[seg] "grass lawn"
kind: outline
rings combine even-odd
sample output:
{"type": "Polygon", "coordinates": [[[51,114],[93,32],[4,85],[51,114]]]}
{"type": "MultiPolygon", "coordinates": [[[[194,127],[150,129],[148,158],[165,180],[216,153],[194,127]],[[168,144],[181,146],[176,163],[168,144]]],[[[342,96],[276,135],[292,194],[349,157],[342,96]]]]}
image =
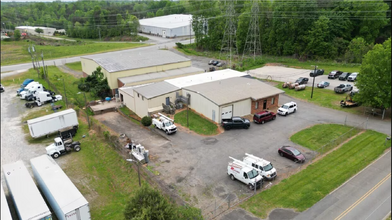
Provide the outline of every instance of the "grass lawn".
{"type": "MultiPolygon", "coordinates": [[[[275,208],[291,208],[301,212],[309,208],[347,180],[365,167],[381,155],[388,146],[384,146],[386,135],[374,131],[368,130],[345,144],[322,159],[309,166],[300,172],[283,180],[278,184],[273,186],[269,189],[263,191],[242,204],[241,207],[261,218],[266,218],[268,213],[275,208]]],[[[324,129],[319,129],[319,133],[324,133],[324,129]]]]}
{"type": "MultiPolygon", "coordinates": [[[[104,43],[84,42],[80,42],[73,45],[56,46],[48,45],[35,45],[35,49],[40,60],[41,51],[43,53],[45,61],[46,60],[58,58],[64,58],[74,56],[90,54],[120,50],[124,49],[128,49],[145,46],[148,44],[138,43],[104,43]]],[[[1,65],[10,65],[14,64],[31,62],[31,57],[28,52],[28,48],[31,42],[27,42],[27,40],[23,40],[19,41],[5,42],[3,40],[1,43],[1,65]]]]}
{"type": "Polygon", "coordinates": [[[345,99],[348,93],[338,94],[331,90],[326,89],[322,89],[315,87],[313,93],[313,97],[311,100],[311,90],[312,90],[311,86],[306,87],[305,90],[297,91],[293,89],[286,88],[282,88],[283,83],[279,83],[276,87],[283,90],[286,94],[295,98],[303,100],[312,103],[325,107],[342,111],[350,113],[359,114],[363,114],[363,107],[359,107],[345,108],[340,106],[340,101],[345,99]]]}
{"type": "MultiPolygon", "coordinates": [[[[207,119],[202,117],[191,110],[189,110],[189,129],[199,134],[204,135],[213,135],[218,133],[217,128],[218,130],[218,126],[212,122],[207,119]]],[[[174,118],[175,122],[185,127],[187,127],[187,110],[185,110],[181,112],[174,115],[174,118]]]]}
{"type": "MultiPolygon", "coordinates": [[[[319,124],[306,129],[300,131],[290,137],[290,140],[297,144],[308,148],[312,150],[317,150],[321,147],[333,140],[344,134],[349,131],[352,127],[342,125],[334,124],[319,124]]],[[[354,129],[352,135],[359,133],[359,129],[354,129]]]]}
{"type": "MultiPolygon", "coordinates": [[[[288,57],[280,57],[276,56],[262,55],[261,57],[264,62],[264,64],[249,66],[242,70],[244,71],[261,67],[266,63],[279,63],[287,66],[288,67],[304,69],[314,69],[313,65],[317,65],[319,69],[324,69],[324,74],[329,74],[329,72],[335,70],[339,70],[345,72],[359,72],[360,68],[360,64],[350,64],[340,63],[333,61],[328,60],[324,61],[300,61],[296,59],[288,57]]],[[[213,59],[226,60],[228,56],[222,52],[222,54],[218,51],[197,51],[195,47],[195,44],[187,45],[183,48],[175,48],[186,55],[200,56],[209,57],[213,59]]],[[[239,63],[239,61],[231,61],[234,63],[239,63]]]]}
{"type": "Polygon", "coordinates": [[[81,62],[74,62],[72,63],[67,63],[65,64],[68,68],[73,69],[73,70],[82,72],[82,69],[81,62]]]}

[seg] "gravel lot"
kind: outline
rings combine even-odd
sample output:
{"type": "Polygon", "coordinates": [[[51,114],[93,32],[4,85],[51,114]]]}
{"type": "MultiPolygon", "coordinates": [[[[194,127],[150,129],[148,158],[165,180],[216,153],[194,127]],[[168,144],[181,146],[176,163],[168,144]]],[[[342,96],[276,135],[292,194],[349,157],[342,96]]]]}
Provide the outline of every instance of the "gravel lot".
{"type": "MultiPolygon", "coordinates": [[[[278,66],[266,66],[248,71],[251,76],[263,79],[267,79],[267,77],[275,81],[286,82],[294,82],[300,77],[306,77],[310,79],[306,85],[308,87],[312,87],[313,77],[309,77],[309,72],[310,74],[311,69],[302,69],[290,68],[278,66]]],[[[320,89],[317,88],[317,84],[322,81],[326,81],[330,83],[330,86],[325,88],[333,91],[336,86],[342,84],[350,84],[355,87],[352,89],[357,89],[353,82],[343,81],[336,79],[328,79],[328,75],[316,76],[314,84],[316,89],[320,89]]]]}

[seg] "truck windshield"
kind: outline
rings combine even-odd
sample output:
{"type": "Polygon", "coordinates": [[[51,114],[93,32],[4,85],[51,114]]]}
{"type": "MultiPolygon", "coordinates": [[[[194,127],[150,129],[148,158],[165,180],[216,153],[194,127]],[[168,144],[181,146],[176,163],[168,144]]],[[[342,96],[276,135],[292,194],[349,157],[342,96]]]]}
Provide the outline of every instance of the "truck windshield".
{"type": "Polygon", "coordinates": [[[167,127],[168,127],[172,125],[172,122],[169,121],[164,123],[166,128],[167,127]]]}
{"type": "Polygon", "coordinates": [[[263,167],[264,171],[268,171],[272,169],[273,167],[271,163],[269,163],[269,164],[263,167]]]}
{"type": "Polygon", "coordinates": [[[257,171],[253,169],[253,170],[247,173],[250,180],[251,179],[252,179],[258,176],[258,172],[257,171]]]}

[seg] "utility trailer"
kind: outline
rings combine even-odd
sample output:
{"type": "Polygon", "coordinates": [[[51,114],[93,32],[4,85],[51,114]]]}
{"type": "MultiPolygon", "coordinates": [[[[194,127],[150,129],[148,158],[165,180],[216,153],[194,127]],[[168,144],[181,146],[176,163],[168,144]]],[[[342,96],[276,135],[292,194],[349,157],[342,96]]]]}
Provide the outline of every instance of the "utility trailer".
{"type": "Polygon", "coordinates": [[[12,218],[8,204],[6,198],[4,191],[4,189],[2,183],[1,184],[1,217],[0,219],[3,220],[12,220],[12,218]]]}
{"type": "Polygon", "coordinates": [[[50,157],[46,155],[41,155],[43,156],[36,157],[30,160],[33,173],[38,185],[56,216],[60,220],[89,220],[91,219],[88,201],[84,197],[64,172],[56,162],[50,157]]]}
{"type": "Polygon", "coordinates": [[[74,109],[68,109],[63,111],[54,113],[48,115],[33,119],[27,121],[30,133],[33,138],[36,138],[58,132],[62,129],[70,127],[77,129],[79,124],[76,113],[74,109]]]}
{"type": "Polygon", "coordinates": [[[16,211],[20,220],[51,220],[52,216],[50,211],[33,180],[23,162],[22,160],[9,164],[3,165],[3,170],[7,186],[9,190],[9,193],[14,203],[16,211]]]}

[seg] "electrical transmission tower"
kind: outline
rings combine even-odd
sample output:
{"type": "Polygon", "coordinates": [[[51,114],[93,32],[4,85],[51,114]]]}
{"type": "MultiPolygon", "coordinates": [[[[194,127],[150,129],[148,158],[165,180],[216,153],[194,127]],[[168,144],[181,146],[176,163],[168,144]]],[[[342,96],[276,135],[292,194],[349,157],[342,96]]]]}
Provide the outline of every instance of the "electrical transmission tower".
{"type": "Polygon", "coordinates": [[[253,54],[253,58],[255,59],[256,55],[262,53],[261,48],[260,34],[259,21],[259,12],[260,14],[259,5],[259,0],[253,0],[253,2],[251,10],[251,17],[247,36],[245,44],[243,53],[242,60],[244,59],[246,53],[253,54]]]}
{"type": "Polygon", "coordinates": [[[221,49],[220,53],[225,52],[229,52],[229,67],[232,68],[232,63],[231,65],[233,53],[235,53],[235,55],[238,55],[238,50],[236,44],[236,14],[235,10],[234,5],[236,2],[236,0],[225,0],[226,12],[226,18],[225,31],[223,36],[221,49]]]}

